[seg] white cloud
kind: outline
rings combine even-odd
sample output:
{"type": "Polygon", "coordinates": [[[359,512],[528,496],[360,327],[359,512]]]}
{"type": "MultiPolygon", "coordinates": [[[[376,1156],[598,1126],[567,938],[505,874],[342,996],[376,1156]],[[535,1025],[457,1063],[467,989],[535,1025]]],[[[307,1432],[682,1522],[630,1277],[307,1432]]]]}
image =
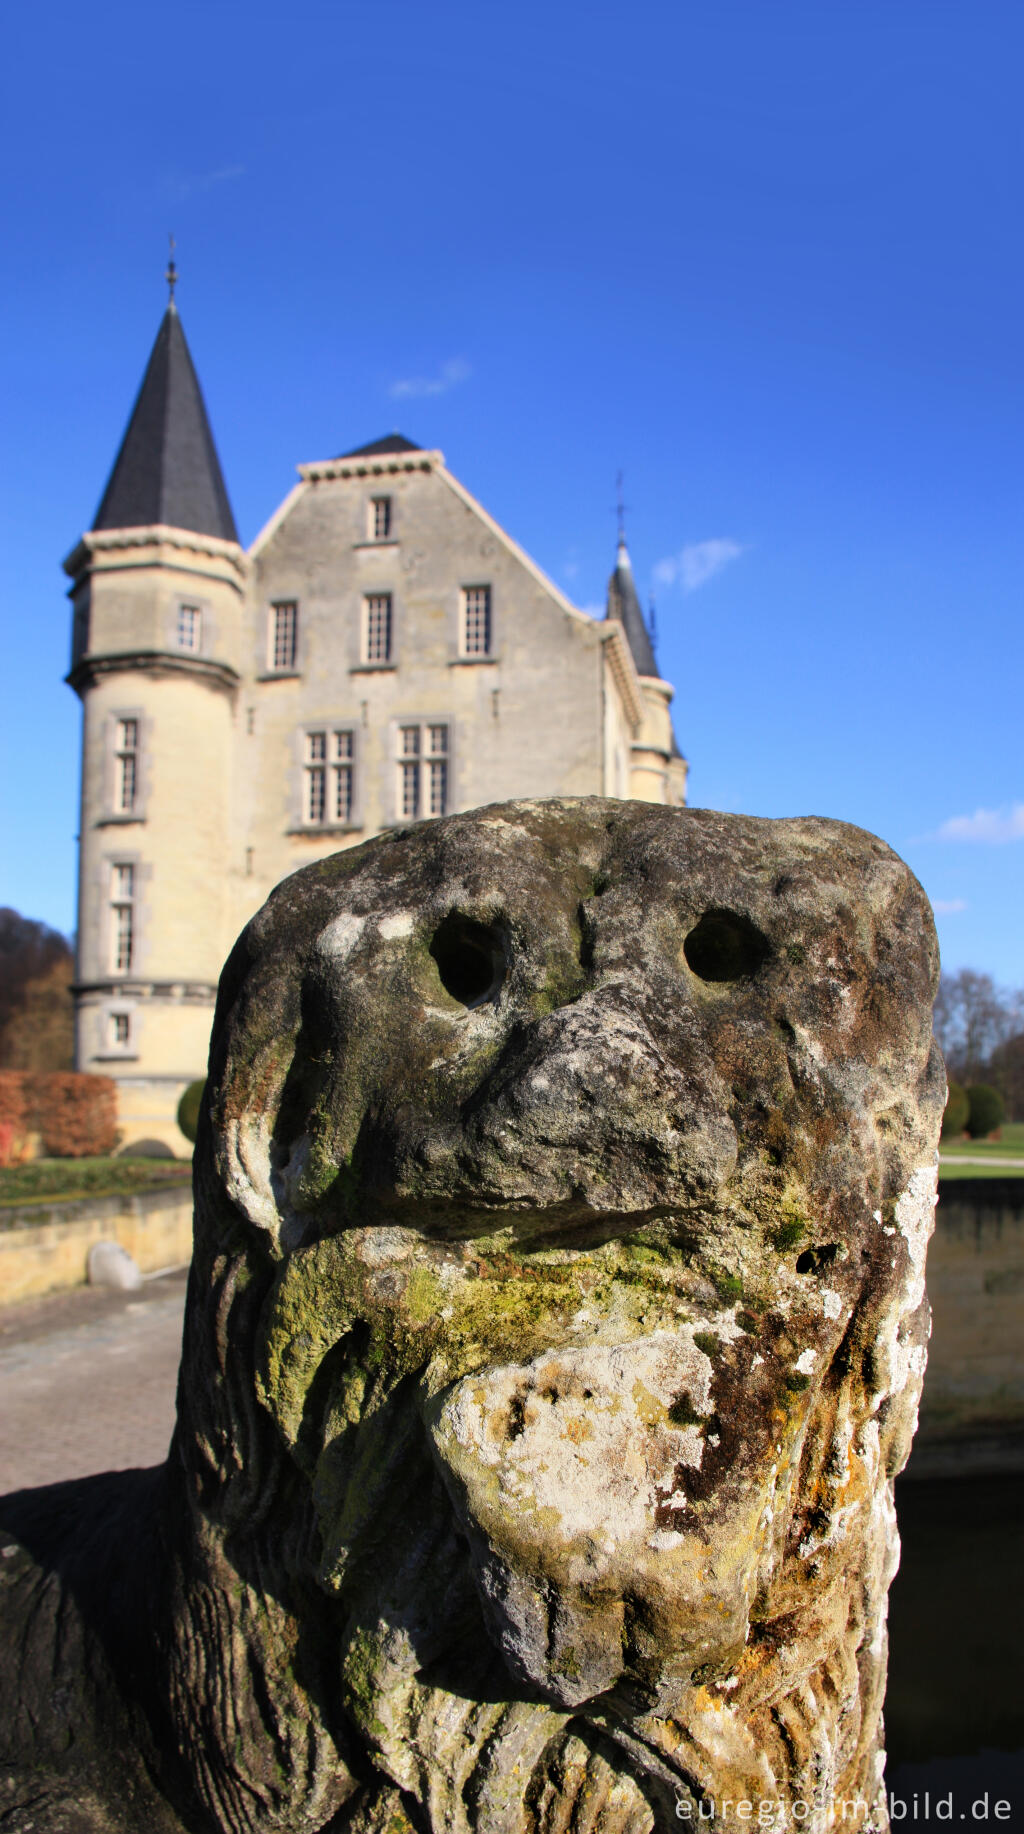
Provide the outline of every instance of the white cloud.
{"type": "Polygon", "coordinates": [[[397,399],[438,396],[467,379],[471,373],[471,367],[464,359],[457,358],[444,362],[438,375],[434,377],[408,378],[398,380],[391,384],[389,391],[391,397],[397,399]]]}
{"type": "Polygon", "coordinates": [[[204,174],[190,174],[174,168],[168,170],[163,174],[162,187],[167,200],[176,203],[181,203],[195,193],[207,191],[221,184],[244,176],[246,169],[243,164],[233,164],[214,169],[204,174]]]}
{"type": "Polygon", "coordinates": [[[965,911],[968,907],[967,901],[963,899],[952,899],[946,900],[936,899],[931,902],[934,913],[940,916],[957,914],[965,911]]]}
{"type": "Polygon", "coordinates": [[[702,542],[685,545],[677,555],[667,557],[657,562],[653,569],[653,578],[658,585],[668,587],[680,582],[684,593],[692,593],[744,552],[742,544],[731,538],[714,538],[702,542]]]}
{"type": "Polygon", "coordinates": [[[948,841],[998,844],[1024,839],[1024,801],[999,810],[979,808],[971,815],[954,816],[941,824],[933,838],[948,841]]]}

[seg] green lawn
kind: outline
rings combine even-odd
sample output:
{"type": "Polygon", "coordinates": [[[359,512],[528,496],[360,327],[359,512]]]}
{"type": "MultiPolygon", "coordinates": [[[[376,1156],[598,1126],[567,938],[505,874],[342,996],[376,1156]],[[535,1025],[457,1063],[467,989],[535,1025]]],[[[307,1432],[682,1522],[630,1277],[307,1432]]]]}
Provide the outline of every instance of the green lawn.
{"type": "Polygon", "coordinates": [[[940,1157],[939,1173],[941,1185],[960,1179],[997,1179],[1024,1180],[1024,1159],[1014,1163],[1000,1165],[987,1161],[979,1156],[964,1163],[951,1164],[944,1158],[940,1157]]]}
{"type": "Polygon", "coordinates": [[[998,1140],[945,1139],[940,1148],[940,1174],[943,1180],[977,1177],[1024,1177],[1024,1123],[1004,1123],[998,1140]],[[1004,1164],[992,1163],[1001,1159],[1017,1160],[1018,1164],[1004,1164]],[[951,1156],[969,1163],[950,1163],[951,1156]]]}
{"type": "Polygon", "coordinates": [[[90,1196],[127,1195],[170,1183],[188,1183],[191,1177],[191,1162],[182,1160],[110,1157],[73,1159],[39,1159],[20,1166],[0,1169],[0,1207],[90,1196]]]}

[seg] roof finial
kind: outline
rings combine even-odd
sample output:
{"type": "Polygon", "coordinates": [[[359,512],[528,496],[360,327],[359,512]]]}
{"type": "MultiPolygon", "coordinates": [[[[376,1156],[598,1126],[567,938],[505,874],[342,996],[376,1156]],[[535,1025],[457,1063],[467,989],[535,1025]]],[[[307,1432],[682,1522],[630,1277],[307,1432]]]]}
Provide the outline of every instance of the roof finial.
{"type": "Polygon", "coordinates": [[[178,272],[174,258],[174,253],[176,245],[174,234],[169,234],[169,259],[167,268],[164,275],[169,288],[169,305],[174,305],[175,289],[178,278],[178,272]]]}
{"type": "Polygon", "coordinates": [[[630,563],[625,533],[625,513],[627,506],[623,497],[623,474],[621,470],[617,473],[617,500],[616,504],[617,526],[617,567],[629,567],[630,563]]]}

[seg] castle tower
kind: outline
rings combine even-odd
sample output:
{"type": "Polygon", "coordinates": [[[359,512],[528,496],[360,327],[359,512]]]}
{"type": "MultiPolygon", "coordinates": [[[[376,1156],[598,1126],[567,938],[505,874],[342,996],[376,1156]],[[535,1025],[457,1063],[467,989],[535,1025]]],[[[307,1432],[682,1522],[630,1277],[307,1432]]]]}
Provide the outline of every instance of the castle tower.
{"type": "Polygon", "coordinates": [[[79,1069],[112,1075],[117,1080],[123,1145],[158,1142],[181,1154],[186,1146],[174,1120],[180,1094],[189,1081],[204,1074],[217,977],[230,940],[226,877],[229,853],[231,760],[247,562],[237,535],[201,392],[173,297],[174,265],[168,271],[171,294],[130,419],[92,527],[65,561],[73,610],[71,684],[83,702],[83,734],[76,987],[76,1064],[79,1069]]]}
{"type": "Polygon", "coordinates": [[[631,745],[630,794],[635,799],[680,806],[685,803],[687,764],[678,749],[669,708],[674,695],[673,687],[660,676],[651,639],[637,596],[628,548],[620,526],[616,566],[609,580],[605,618],[617,621],[623,628],[640,680],[645,709],[644,717],[631,745]]]}

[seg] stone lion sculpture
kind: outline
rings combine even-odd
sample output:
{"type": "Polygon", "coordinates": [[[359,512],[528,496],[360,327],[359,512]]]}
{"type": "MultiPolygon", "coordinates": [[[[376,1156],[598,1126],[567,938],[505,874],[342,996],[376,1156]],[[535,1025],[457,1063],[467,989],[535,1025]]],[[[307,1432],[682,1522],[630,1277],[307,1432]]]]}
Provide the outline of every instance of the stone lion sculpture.
{"type": "Polygon", "coordinates": [[[195,1236],[175,1434],[166,1466],[25,1492],[5,1502],[3,1732],[13,1763],[4,1827],[302,1834],[643,1834],[684,1824],[791,1826],[825,1829],[838,1801],[849,1825],[879,1830],[886,1593],[898,1558],[891,1480],[909,1454],[929,1330],[923,1278],[945,1083],[929,1020],[938,962],[928,903],[908,869],[873,836],[824,819],[767,821],[588,799],[499,806],[382,836],[286,879],[240,938],[222,976],[195,1168],[195,1236]]]}

